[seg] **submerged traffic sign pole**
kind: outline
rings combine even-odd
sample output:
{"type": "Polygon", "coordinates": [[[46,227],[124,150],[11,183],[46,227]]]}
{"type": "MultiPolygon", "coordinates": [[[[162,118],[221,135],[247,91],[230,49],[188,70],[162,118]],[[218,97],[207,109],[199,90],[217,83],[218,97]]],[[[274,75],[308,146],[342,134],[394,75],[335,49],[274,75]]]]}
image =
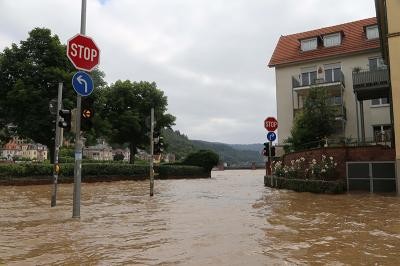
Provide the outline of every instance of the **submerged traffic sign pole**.
{"type": "MultiPolygon", "coordinates": [[[[73,213],[72,218],[80,218],[80,209],[81,187],[81,180],[82,164],[81,166],[82,158],[82,153],[83,145],[81,139],[80,133],[81,123],[81,119],[76,119],[76,125],[75,148],[75,154],[74,175],[74,179],[73,202],[73,213]]],[[[86,30],[86,0],[82,0],[81,15],[81,26],[80,33],[85,36],[86,30]]],[[[81,114],[81,96],[77,93],[77,114],[81,114]]],[[[67,48],[67,56],[69,54],[67,48]]]]}
{"type": "Polygon", "coordinates": [[[271,150],[272,152],[272,142],[276,139],[276,135],[274,131],[278,128],[278,121],[273,117],[267,117],[264,121],[264,125],[265,129],[269,131],[267,135],[267,138],[269,142],[268,161],[266,164],[266,171],[267,177],[270,173],[271,179],[271,185],[272,183],[272,170],[271,166],[272,156],[271,150]]]}
{"type": "MultiPolygon", "coordinates": [[[[94,41],[89,37],[85,36],[86,32],[86,0],[82,0],[81,15],[81,24],[80,33],[68,40],[67,47],[67,56],[75,67],[78,69],[90,72],[99,64],[100,58],[100,51],[94,41]]],[[[76,119],[75,152],[74,179],[73,204],[73,218],[80,218],[81,179],[82,165],[82,155],[83,143],[81,137],[81,119],[76,119]]],[[[77,114],[81,114],[81,107],[82,103],[81,96],[88,96],[93,90],[93,82],[90,76],[86,73],[82,71],[78,71],[74,76],[72,80],[72,84],[77,94],[77,106],[76,110],[77,114]]]]}

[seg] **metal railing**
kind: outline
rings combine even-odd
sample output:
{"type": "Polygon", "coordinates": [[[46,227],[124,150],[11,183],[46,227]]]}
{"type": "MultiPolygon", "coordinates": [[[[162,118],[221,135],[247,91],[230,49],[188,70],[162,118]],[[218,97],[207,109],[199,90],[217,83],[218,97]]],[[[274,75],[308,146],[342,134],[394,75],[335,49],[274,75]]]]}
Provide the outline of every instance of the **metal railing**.
{"type": "Polygon", "coordinates": [[[352,147],[373,146],[380,145],[389,148],[392,146],[389,138],[385,139],[370,138],[366,138],[365,141],[358,140],[357,138],[350,138],[340,137],[338,138],[326,138],[314,141],[302,143],[301,145],[297,145],[295,151],[290,143],[286,143],[282,146],[284,146],[286,152],[299,151],[306,150],[314,148],[331,147],[352,147]]]}
{"type": "MultiPolygon", "coordinates": [[[[341,105],[332,105],[334,112],[336,118],[344,118],[342,119],[347,120],[346,111],[346,107],[341,105]]],[[[303,111],[303,108],[296,108],[293,110],[294,116],[294,117],[299,113],[303,111]]]]}
{"type": "Polygon", "coordinates": [[[355,72],[355,70],[352,74],[353,82],[353,87],[356,88],[374,87],[377,86],[385,86],[389,84],[389,74],[387,69],[378,69],[374,70],[362,70],[355,72]]]}
{"type": "Polygon", "coordinates": [[[310,80],[304,81],[299,78],[292,76],[292,88],[295,88],[309,86],[313,86],[325,84],[335,83],[340,82],[344,85],[345,78],[343,73],[341,70],[338,77],[334,77],[331,81],[331,79],[321,78],[310,80]]]}

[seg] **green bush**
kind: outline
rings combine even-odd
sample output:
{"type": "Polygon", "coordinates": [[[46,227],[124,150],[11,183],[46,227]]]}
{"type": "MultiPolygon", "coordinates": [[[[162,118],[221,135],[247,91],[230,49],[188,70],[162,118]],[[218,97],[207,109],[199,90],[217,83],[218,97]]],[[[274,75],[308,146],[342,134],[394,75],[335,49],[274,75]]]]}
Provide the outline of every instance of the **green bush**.
{"type": "Polygon", "coordinates": [[[170,177],[183,177],[181,178],[190,177],[209,177],[209,172],[204,169],[203,167],[196,166],[182,165],[178,165],[165,164],[155,167],[155,171],[158,172],[160,178],[162,179],[170,177]]]}
{"type": "Polygon", "coordinates": [[[299,192],[325,193],[334,193],[332,194],[344,193],[346,190],[344,182],[339,180],[335,181],[316,180],[294,179],[287,178],[281,177],[274,177],[272,185],[271,184],[271,180],[268,176],[265,180],[266,182],[266,186],[292,190],[299,192]]]}
{"type": "Polygon", "coordinates": [[[71,148],[61,147],[59,153],[59,157],[67,157],[74,158],[74,148],[70,147],[71,148]]]}
{"type": "Polygon", "coordinates": [[[218,164],[219,160],[219,155],[214,152],[210,150],[201,150],[196,152],[195,152],[188,155],[187,157],[183,162],[184,165],[189,165],[198,166],[202,167],[208,171],[211,171],[212,168],[218,164]]]}
{"type": "Polygon", "coordinates": [[[114,155],[113,160],[116,161],[123,161],[124,157],[125,156],[121,153],[118,153],[114,155]]]}
{"type": "MultiPolygon", "coordinates": [[[[98,163],[83,163],[82,166],[82,176],[106,176],[110,175],[117,176],[119,175],[124,176],[144,176],[148,175],[149,171],[148,167],[128,164],[118,164],[114,163],[110,164],[98,163]]],[[[0,164],[0,177],[16,177],[39,176],[52,176],[53,170],[53,164],[0,164]]],[[[60,176],[68,176],[70,177],[74,175],[74,163],[60,163],[60,176]]]]}
{"type": "MultiPolygon", "coordinates": [[[[117,176],[145,177],[149,176],[149,167],[144,165],[135,165],[123,163],[119,164],[115,163],[82,163],[82,177],[98,177],[117,176]]],[[[53,174],[53,164],[0,164],[0,179],[8,179],[11,177],[42,177],[46,176],[51,177],[53,174]]],[[[208,177],[210,176],[210,172],[199,166],[180,165],[174,165],[169,164],[165,165],[155,166],[155,171],[159,174],[159,178],[179,178],[208,177]]],[[[74,163],[60,163],[60,181],[74,176],[74,163]]]]}
{"type": "Polygon", "coordinates": [[[58,160],[59,163],[74,163],[75,160],[74,157],[59,157],[58,160]]]}

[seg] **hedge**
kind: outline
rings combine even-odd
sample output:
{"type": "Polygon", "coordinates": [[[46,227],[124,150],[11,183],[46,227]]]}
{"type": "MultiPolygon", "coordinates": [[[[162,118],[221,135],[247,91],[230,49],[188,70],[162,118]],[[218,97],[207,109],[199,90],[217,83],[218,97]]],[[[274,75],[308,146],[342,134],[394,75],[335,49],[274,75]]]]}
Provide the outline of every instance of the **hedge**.
{"type": "MultiPolygon", "coordinates": [[[[144,166],[140,166],[128,164],[117,164],[113,163],[109,164],[95,163],[82,163],[82,175],[93,176],[121,175],[122,176],[139,176],[137,175],[147,176],[149,172],[149,168],[144,166]]],[[[5,177],[17,177],[40,176],[52,176],[53,170],[53,164],[0,164],[0,178],[5,177]]],[[[64,163],[59,165],[61,169],[60,176],[74,176],[74,163],[64,163]]]]}
{"type": "Polygon", "coordinates": [[[291,179],[280,177],[273,177],[272,184],[271,183],[271,177],[264,176],[264,182],[266,186],[271,187],[282,189],[286,189],[293,190],[299,192],[325,193],[331,193],[335,194],[344,193],[346,190],[346,185],[343,181],[339,180],[335,181],[317,180],[305,179],[291,179]]]}
{"type": "Polygon", "coordinates": [[[205,178],[210,177],[210,172],[201,167],[197,166],[181,165],[177,165],[165,164],[167,165],[162,165],[155,167],[155,171],[159,173],[158,177],[161,179],[174,178],[181,178],[200,177],[205,178]]]}
{"type": "MultiPolygon", "coordinates": [[[[149,167],[142,165],[135,165],[123,163],[118,164],[114,163],[82,163],[82,177],[105,177],[109,176],[118,177],[149,177],[149,167]]],[[[51,177],[53,174],[53,164],[0,164],[0,180],[9,180],[13,178],[29,177],[26,179],[42,179],[42,177],[51,177]]],[[[158,177],[163,179],[170,178],[189,178],[200,177],[204,178],[210,176],[210,172],[206,171],[204,168],[196,166],[174,165],[159,165],[161,166],[154,166],[155,172],[159,174],[158,177]]],[[[74,163],[62,163],[60,166],[60,180],[68,180],[68,177],[74,177],[74,163]]]]}
{"type": "MultiPolygon", "coordinates": [[[[105,160],[101,160],[85,159],[85,157],[82,161],[82,163],[92,163],[115,164],[127,164],[130,162],[124,161],[117,161],[105,160]]],[[[58,163],[74,163],[75,161],[74,157],[59,157],[58,163]]],[[[136,161],[135,164],[136,165],[137,165],[136,161]]]]}

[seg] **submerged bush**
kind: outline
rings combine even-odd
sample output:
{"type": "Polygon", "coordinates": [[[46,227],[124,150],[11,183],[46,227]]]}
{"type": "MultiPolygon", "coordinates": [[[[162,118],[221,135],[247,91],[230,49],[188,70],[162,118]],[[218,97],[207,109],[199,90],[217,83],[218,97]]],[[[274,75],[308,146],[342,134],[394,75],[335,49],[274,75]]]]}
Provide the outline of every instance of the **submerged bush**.
{"type": "Polygon", "coordinates": [[[211,170],[214,166],[218,165],[219,159],[219,155],[214,152],[210,150],[202,150],[195,152],[188,155],[187,157],[183,162],[184,165],[191,165],[198,166],[202,167],[208,171],[212,171],[211,170]]]}

